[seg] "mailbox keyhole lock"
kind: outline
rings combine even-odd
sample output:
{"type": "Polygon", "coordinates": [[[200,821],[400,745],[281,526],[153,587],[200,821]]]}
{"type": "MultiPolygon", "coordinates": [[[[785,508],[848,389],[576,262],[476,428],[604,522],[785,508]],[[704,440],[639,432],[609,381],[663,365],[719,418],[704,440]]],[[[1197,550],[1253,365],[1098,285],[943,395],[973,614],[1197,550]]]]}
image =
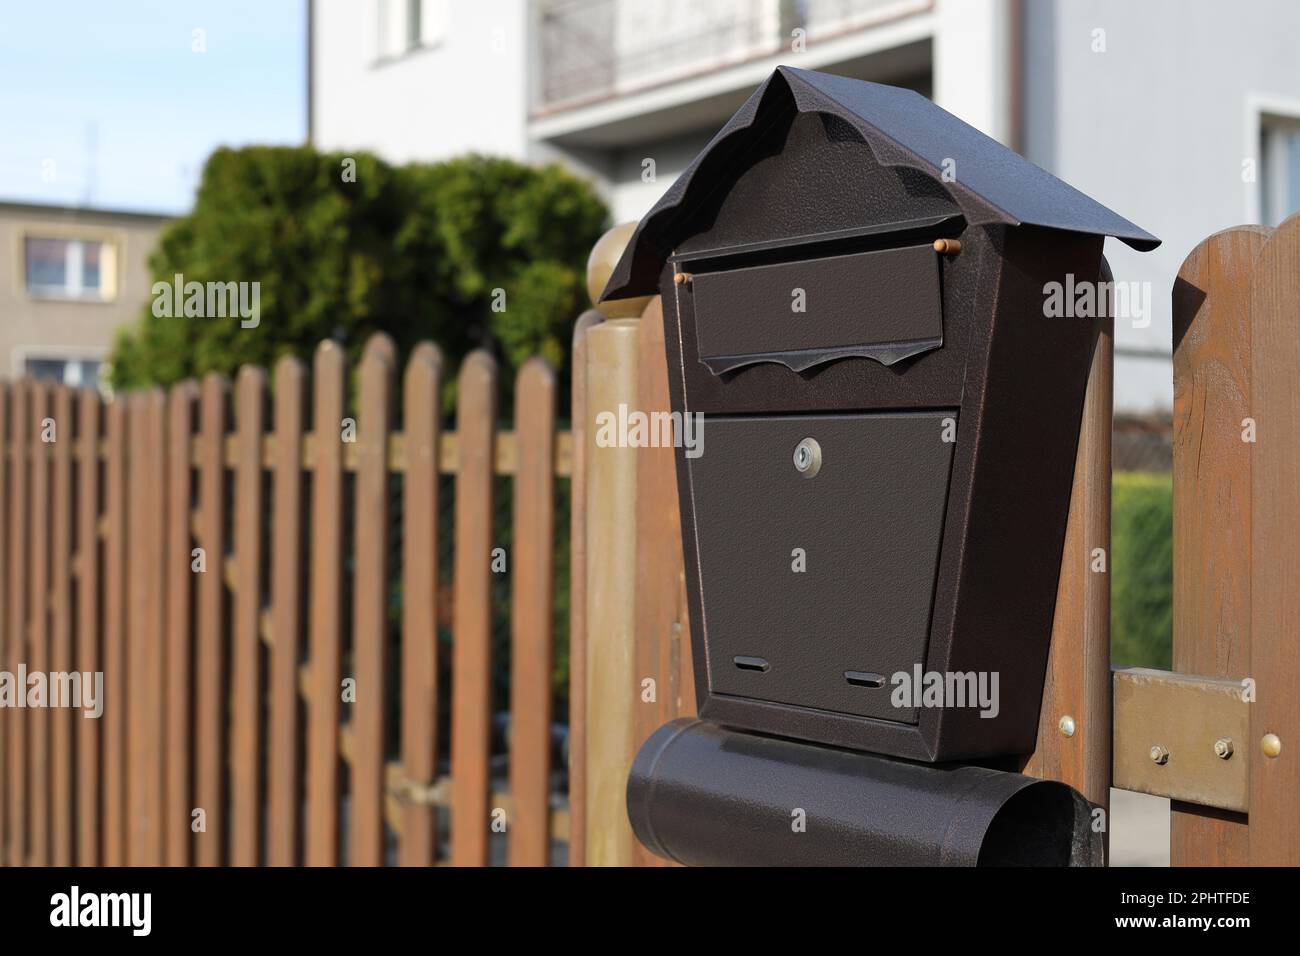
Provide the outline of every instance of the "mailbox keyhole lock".
{"type": "Polygon", "coordinates": [[[793,462],[796,470],[806,478],[811,478],[816,476],[820,469],[822,461],[821,449],[819,444],[814,438],[805,438],[796,446],[793,457],[793,462]]]}

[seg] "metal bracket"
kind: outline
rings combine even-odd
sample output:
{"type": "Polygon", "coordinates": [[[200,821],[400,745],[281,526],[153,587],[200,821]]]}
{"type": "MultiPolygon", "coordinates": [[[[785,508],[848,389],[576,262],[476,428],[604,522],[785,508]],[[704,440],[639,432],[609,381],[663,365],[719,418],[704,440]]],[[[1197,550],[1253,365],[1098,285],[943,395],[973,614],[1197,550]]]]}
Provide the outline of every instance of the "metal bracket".
{"type": "Polygon", "coordinates": [[[1118,788],[1169,797],[1183,802],[1245,812],[1249,805],[1249,707],[1245,685],[1239,680],[1188,675],[1141,668],[1126,668],[1113,670],[1114,709],[1113,732],[1113,785],[1118,788]]]}

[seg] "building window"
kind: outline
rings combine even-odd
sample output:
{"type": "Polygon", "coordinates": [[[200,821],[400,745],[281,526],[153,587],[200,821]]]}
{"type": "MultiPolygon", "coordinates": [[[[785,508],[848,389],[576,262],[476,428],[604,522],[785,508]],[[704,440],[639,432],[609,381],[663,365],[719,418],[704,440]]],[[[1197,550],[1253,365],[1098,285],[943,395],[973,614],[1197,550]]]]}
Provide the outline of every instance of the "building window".
{"type": "Polygon", "coordinates": [[[36,356],[27,356],[24,361],[24,372],[27,377],[58,382],[71,387],[96,386],[99,380],[102,364],[99,360],[89,359],[48,358],[36,356]]]}
{"type": "Polygon", "coordinates": [[[413,51],[435,45],[443,39],[446,30],[447,0],[377,0],[377,46],[375,59],[382,62],[399,58],[413,51]]]}
{"type": "Polygon", "coordinates": [[[1261,162],[1260,177],[1261,218],[1265,225],[1277,226],[1292,213],[1300,211],[1300,119],[1266,116],[1261,117],[1260,130],[1261,134],[1260,151],[1261,162]]]}
{"type": "Polygon", "coordinates": [[[24,240],[24,267],[25,283],[28,294],[36,298],[68,299],[98,301],[112,300],[116,291],[116,249],[112,243],[101,240],[28,236],[24,240]]]}

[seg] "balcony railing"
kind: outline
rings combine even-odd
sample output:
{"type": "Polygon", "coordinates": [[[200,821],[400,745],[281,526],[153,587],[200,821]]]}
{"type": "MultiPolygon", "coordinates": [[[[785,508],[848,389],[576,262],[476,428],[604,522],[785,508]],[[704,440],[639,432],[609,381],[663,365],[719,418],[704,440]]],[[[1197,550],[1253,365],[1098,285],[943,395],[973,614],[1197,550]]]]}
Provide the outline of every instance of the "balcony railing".
{"type": "Polygon", "coordinates": [[[795,29],[801,29],[808,44],[929,8],[931,0],[540,0],[540,87],[537,111],[547,112],[622,95],[791,49],[795,29]]]}

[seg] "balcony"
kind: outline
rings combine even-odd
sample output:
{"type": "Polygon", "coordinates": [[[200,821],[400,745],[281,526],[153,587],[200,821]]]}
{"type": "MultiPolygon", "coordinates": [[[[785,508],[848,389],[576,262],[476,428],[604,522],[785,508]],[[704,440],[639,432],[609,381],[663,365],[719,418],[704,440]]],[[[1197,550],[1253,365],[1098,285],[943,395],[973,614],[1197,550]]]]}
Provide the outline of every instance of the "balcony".
{"type": "Polygon", "coordinates": [[[541,0],[540,5],[539,80],[534,116],[541,117],[664,86],[791,50],[795,30],[800,30],[809,49],[818,44],[932,8],[932,0],[653,0],[541,0]]]}

